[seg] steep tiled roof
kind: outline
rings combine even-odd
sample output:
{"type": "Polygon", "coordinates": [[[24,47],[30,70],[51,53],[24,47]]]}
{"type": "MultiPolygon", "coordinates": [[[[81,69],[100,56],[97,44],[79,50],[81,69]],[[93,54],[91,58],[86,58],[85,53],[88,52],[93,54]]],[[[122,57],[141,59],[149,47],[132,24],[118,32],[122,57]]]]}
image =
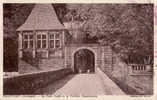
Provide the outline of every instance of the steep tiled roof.
{"type": "Polygon", "coordinates": [[[52,5],[50,4],[36,4],[32,11],[26,20],[25,23],[18,28],[17,31],[22,31],[27,30],[25,31],[32,30],[48,30],[61,29],[65,29],[65,28],[60,22],[52,5]]]}

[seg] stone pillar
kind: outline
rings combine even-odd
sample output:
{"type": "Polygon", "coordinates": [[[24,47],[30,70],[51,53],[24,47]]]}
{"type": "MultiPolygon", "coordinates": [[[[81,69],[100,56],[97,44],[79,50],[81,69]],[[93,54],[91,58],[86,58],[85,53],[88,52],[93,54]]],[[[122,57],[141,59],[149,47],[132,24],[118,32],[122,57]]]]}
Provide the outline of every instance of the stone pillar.
{"type": "Polygon", "coordinates": [[[104,66],[103,67],[104,71],[108,72],[112,71],[112,51],[110,47],[108,46],[104,46],[104,66]]]}
{"type": "Polygon", "coordinates": [[[68,47],[65,47],[65,67],[72,67],[72,52],[69,50],[72,48],[68,47]]]}
{"type": "Polygon", "coordinates": [[[131,65],[126,66],[128,67],[127,75],[128,74],[130,75],[133,74],[133,70],[131,65]]]}
{"type": "Polygon", "coordinates": [[[104,50],[105,52],[104,47],[101,47],[101,56],[102,54],[101,59],[102,63],[101,67],[104,67],[104,61],[105,59],[104,50]]]}
{"type": "Polygon", "coordinates": [[[36,31],[33,31],[33,58],[37,57],[36,56],[36,40],[37,36],[36,35],[36,31]]]}
{"type": "Polygon", "coordinates": [[[23,57],[22,46],[23,48],[22,40],[23,36],[22,38],[22,33],[21,31],[18,35],[18,46],[19,44],[18,49],[18,54],[19,58],[22,58],[23,57]]]}

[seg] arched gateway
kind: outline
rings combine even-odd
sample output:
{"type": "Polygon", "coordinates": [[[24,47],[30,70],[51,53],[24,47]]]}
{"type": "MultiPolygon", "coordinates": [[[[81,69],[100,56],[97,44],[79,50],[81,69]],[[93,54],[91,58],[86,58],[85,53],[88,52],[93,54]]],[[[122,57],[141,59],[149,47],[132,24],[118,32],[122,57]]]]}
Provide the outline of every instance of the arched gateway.
{"type": "Polygon", "coordinates": [[[79,50],[75,52],[73,58],[74,56],[74,62],[73,60],[74,66],[74,71],[75,73],[82,72],[95,72],[95,54],[93,53],[94,52],[88,49],[79,49],[79,50]]]}
{"type": "Polygon", "coordinates": [[[94,73],[96,68],[96,67],[100,67],[107,71],[111,71],[112,69],[112,51],[110,47],[111,46],[102,46],[98,44],[68,44],[70,45],[66,45],[65,50],[65,66],[67,67],[71,67],[75,73],[76,72],[79,71],[78,64],[77,64],[79,60],[78,59],[87,60],[83,62],[87,64],[85,65],[87,66],[84,66],[82,62],[82,65],[80,61],[80,67],[84,67],[83,69],[88,69],[92,71],[92,69],[94,73]],[[82,51],[84,50],[85,56],[79,58],[78,56],[77,58],[77,54],[82,51]],[[89,62],[91,63],[88,63],[89,62]]]}

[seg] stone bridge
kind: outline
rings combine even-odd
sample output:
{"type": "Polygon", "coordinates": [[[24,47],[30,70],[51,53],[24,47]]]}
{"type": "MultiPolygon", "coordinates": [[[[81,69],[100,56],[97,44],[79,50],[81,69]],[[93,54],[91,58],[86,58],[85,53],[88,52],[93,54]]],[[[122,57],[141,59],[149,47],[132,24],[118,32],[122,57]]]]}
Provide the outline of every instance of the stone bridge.
{"type": "Polygon", "coordinates": [[[61,96],[86,96],[90,96],[109,95],[125,95],[125,94],[109,77],[100,70],[100,68],[96,68],[96,73],[75,74],[73,74],[71,68],[66,68],[64,69],[57,70],[55,71],[41,72],[29,74],[22,75],[3,79],[4,83],[3,91],[4,95],[44,95],[61,96]]]}

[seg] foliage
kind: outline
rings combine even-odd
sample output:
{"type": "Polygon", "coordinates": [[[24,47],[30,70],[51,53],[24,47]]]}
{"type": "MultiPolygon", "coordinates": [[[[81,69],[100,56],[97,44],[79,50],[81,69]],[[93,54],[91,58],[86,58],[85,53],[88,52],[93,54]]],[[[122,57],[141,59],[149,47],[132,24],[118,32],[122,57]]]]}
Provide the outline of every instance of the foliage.
{"type": "MultiPolygon", "coordinates": [[[[77,20],[82,21],[82,23],[84,23],[84,25],[81,30],[82,30],[84,34],[85,34],[89,33],[91,37],[96,37],[98,42],[103,45],[110,45],[116,53],[118,53],[121,58],[127,62],[128,62],[129,57],[133,59],[132,60],[138,57],[140,58],[143,57],[143,58],[147,57],[152,58],[153,56],[153,5],[149,4],[122,4],[124,5],[118,4],[85,4],[81,5],[74,4],[76,5],[69,5],[72,12],[68,12],[66,16],[68,18],[73,18],[73,20],[77,20]]],[[[144,63],[143,62],[137,62],[135,59],[136,63],[144,63]]]]}

